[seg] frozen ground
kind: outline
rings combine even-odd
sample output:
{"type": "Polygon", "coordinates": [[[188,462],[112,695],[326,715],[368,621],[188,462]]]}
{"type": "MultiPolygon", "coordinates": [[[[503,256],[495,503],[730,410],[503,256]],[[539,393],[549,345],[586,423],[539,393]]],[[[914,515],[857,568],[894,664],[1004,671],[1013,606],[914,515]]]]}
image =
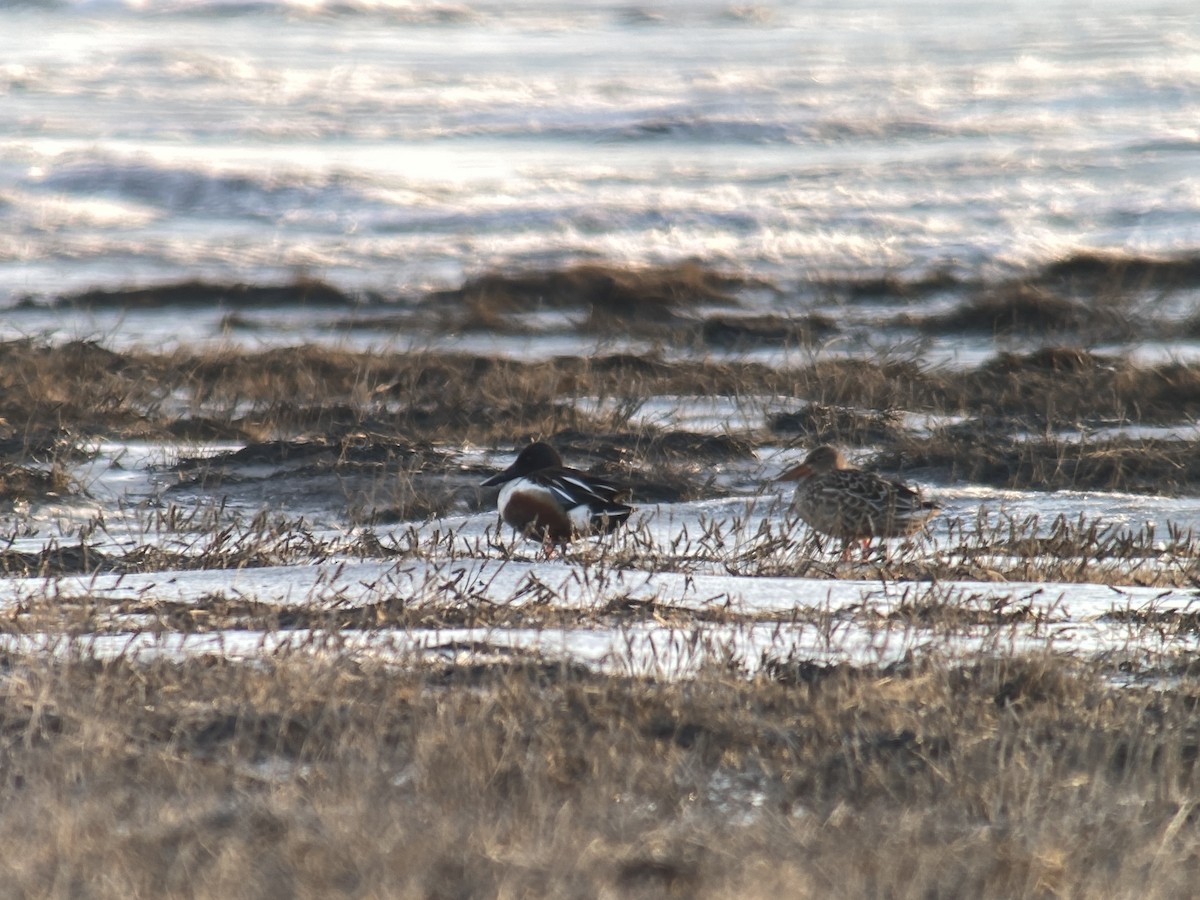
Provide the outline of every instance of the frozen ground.
{"type": "MultiPolygon", "coordinates": [[[[780,448],[730,474],[730,483],[755,486],[721,499],[641,506],[628,528],[607,541],[582,541],[567,554],[546,559],[538,545],[514,540],[490,512],[475,512],[389,526],[351,526],[335,506],[263,511],[238,501],[236,484],[221,498],[173,490],[173,460],[232,450],[236,445],[103,444],[73,474],[88,487],[86,499],[8,512],[9,552],[35,555],[80,545],[116,564],[0,580],[0,602],[8,646],[100,654],[214,654],[251,658],[287,647],[381,655],[399,662],[526,653],[573,660],[606,670],[682,677],[713,664],[746,672],[782,662],[890,664],[914,654],[952,656],[980,651],[1050,650],[1098,660],[1113,672],[1161,672],[1197,651],[1197,630],[1179,625],[1195,615],[1197,592],[1186,574],[1194,564],[1190,531],[1200,529],[1200,500],[1106,493],[997,491],[973,486],[925,485],[946,507],[926,536],[862,560],[840,563],[835,547],[818,548],[787,512],[787,494],[769,481],[790,453],[780,448]],[[1123,560],[1080,560],[1078,575],[1063,579],[1064,560],[1041,560],[1000,539],[1015,529],[1026,539],[1049,535],[1065,521],[1138,536],[1142,550],[1123,560]],[[329,625],[356,608],[386,610],[374,624],[329,625]],[[205,609],[219,600],[227,612],[178,625],[180,608],[205,609]],[[984,578],[941,578],[968,563],[984,578]],[[190,518],[163,512],[171,507],[208,511],[190,518]],[[149,547],[169,554],[139,566],[149,547]],[[1006,580],[1023,566],[1034,579],[1006,580]],[[1154,574],[1176,573],[1165,587],[1154,574]],[[212,563],[233,558],[235,568],[212,563]]],[[[503,466],[511,456],[473,451],[463,461],[503,466]]],[[[715,401],[695,414],[719,417],[723,405],[715,401]]],[[[691,412],[675,409],[675,419],[699,423],[691,412]]]]}

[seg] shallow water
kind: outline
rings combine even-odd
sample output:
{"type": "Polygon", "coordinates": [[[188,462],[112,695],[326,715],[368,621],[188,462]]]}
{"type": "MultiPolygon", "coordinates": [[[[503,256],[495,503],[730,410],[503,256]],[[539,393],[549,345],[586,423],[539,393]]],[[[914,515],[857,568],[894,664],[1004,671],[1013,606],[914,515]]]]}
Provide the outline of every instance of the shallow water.
{"type": "Polygon", "coordinates": [[[609,0],[425,3],[362,2],[68,2],[0,7],[0,299],[196,277],[263,283],[306,273],[342,286],[403,294],[457,283],[481,270],[552,267],[580,259],[656,262],[693,258],[789,284],[822,273],[909,272],[941,267],[975,275],[1091,247],[1149,254],[1200,245],[1200,27],[1192,3],[1024,2],[996,5],[943,2],[733,3],[685,0],[631,6],[609,0]]]}

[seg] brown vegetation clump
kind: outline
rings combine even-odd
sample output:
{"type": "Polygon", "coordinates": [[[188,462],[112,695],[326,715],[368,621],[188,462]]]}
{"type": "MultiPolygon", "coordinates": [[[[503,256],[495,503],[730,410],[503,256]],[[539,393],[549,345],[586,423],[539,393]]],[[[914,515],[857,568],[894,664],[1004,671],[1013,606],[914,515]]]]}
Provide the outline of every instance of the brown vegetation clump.
{"type": "Polygon", "coordinates": [[[61,429],[83,431],[110,429],[136,433],[144,420],[143,410],[157,402],[160,383],[152,365],[147,365],[139,355],[113,352],[92,341],[76,341],[54,347],[25,339],[0,343],[0,415],[6,435],[32,436],[31,445],[43,443],[48,433],[61,429]]]}
{"type": "Polygon", "coordinates": [[[54,465],[49,468],[40,468],[0,461],[0,502],[7,503],[44,499],[63,496],[76,492],[78,487],[63,465],[54,465]]]}
{"type": "Polygon", "coordinates": [[[984,367],[984,371],[1028,377],[1036,372],[1070,373],[1077,374],[1115,368],[1117,360],[1095,354],[1084,348],[1065,346],[1049,346],[1025,354],[1001,352],[984,367]]]}
{"type": "Polygon", "coordinates": [[[852,446],[894,444],[903,434],[900,416],[895,412],[830,406],[822,404],[810,404],[802,409],[770,415],[767,420],[768,429],[779,434],[796,435],[807,445],[813,446],[826,443],[834,443],[852,446]]]}
{"type": "Polygon", "coordinates": [[[1008,489],[1059,490],[1104,490],[1168,495],[1200,486],[1200,462],[1194,442],[1117,437],[1087,441],[1071,441],[1050,436],[1019,439],[987,427],[986,423],[972,421],[940,431],[927,438],[906,439],[901,449],[884,452],[879,462],[886,467],[896,467],[901,457],[908,466],[931,469],[945,474],[948,478],[1008,489]]]}
{"type": "Polygon", "coordinates": [[[1122,311],[1110,305],[1066,297],[1043,287],[1026,284],[1012,284],[986,290],[968,300],[955,311],[919,319],[919,325],[927,333],[981,333],[989,335],[1030,335],[1034,336],[1072,334],[1083,340],[1121,340],[1134,336],[1135,330],[1122,311]]]}
{"type": "Polygon", "coordinates": [[[240,283],[227,284],[193,280],[142,287],[118,289],[95,289],[56,297],[53,305],[83,308],[107,308],[236,307],[346,306],[353,305],[356,300],[343,291],[323,281],[305,278],[281,285],[256,285],[240,283]]]}
{"type": "Polygon", "coordinates": [[[5,775],[0,780],[0,837],[6,849],[5,890],[14,896],[347,897],[380,896],[687,896],[695,898],[913,896],[1190,896],[1194,886],[1193,798],[1198,790],[1196,692],[1190,678],[1168,690],[1115,689],[1068,661],[1040,657],[878,668],[821,667],[790,660],[771,661],[766,677],[750,681],[712,672],[681,683],[608,676],[538,658],[469,666],[435,665],[398,670],[372,661],[290,654],[247,665],[215,660],[135,662],[11,654],[0,700],[5,775]]]}
{"type": "Polygon", "coordinates": [[[567,269],[519,274],[490,273],[467,281],[461,288],[432,295],[428,302],[435,307],[449,303],[463,304],[476,316],[492,322],[510,313],[546,310],[578,310],[587,314],[592,325],[598,327],[611,320],[633,323],[667,323],[675,321],[685,312],[704,304],[736,305],[734,291],[746,284],[745,280],[722,274],[697,263],[680,264],[639,270],[595,264],[581,264],[567,269]]]}
{"type": "Polygon", "coordinates": [[[1186,254],[1164,257],[1134,256],[1109,252],[1076,253],[1050,263],[1034,276],[1040,282],[1076,292],[1098,292],[1108,295],[1117,295],[1149,290],[1161,291],[1190,290],[1200,287],[1200,255],[1186,254]]]}
{"type": "Polygon", "coordinates": [[[613,461],[637,457],[661,461],[692,462],[698,465],[708,465],[735,460],[746,460],[753,457],[753,446],[750,440],[727,434],[705,434],[677,430],[665,432],[655,428],[647,428],[637,431],[598,433],[566,430],[553,435],[553,443],[571,455],[582,453],[605,460],[613,461]]]}
{"type": "Polygon", "coordinates": [[[816,344],[832,337],[838,332],[838,326],[830,317],[814,314],[799,318],[787,318],[775,315],[757,316],[712,316],[705,318],[700,328],[700,338],[704,345],[734,350],[765,346],[802,346],[816,344]]]}
{"type": "Polygon", "coordinates": [[[1002,353],[977,369],[947,380],[946,408],[966,413],[1061,428],[1091,424],[1148,424],[1186,422],[1200,414],[1200,367],[1191,364],[1172,362],[1154,366],[1133,366],[1127,359],[1101,356],[1075,347],[1050,347],[1024,354],[1002,353]]]}
{"type": "Polygon", "coordinates": [[[936,294],[965,289],[971,285],[959,275],[944,269],[937,269],[912,275],[892,273],[880,275],[823,275],[815,277],[811,283],[823,295],[831,299],[859,302],[877,300],[891,301],[901,299],[908,300],[924,298],[936,294]]]}

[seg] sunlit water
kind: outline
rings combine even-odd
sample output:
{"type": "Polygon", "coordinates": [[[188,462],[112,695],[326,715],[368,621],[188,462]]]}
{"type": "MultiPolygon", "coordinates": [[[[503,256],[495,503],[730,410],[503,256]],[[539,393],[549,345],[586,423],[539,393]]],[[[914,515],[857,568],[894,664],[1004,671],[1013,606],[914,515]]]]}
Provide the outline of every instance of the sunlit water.
{"type": "Polygon", "coordinates": [[[194,277],[276,282],[304,272],[344,286],[399,293],[456,284],[472,273],[595,258],[627,263],[695,258],[788,283],[818,272],[993,270],[1088,247],[1153,252],[1200,246],[1200,16],[1192,2],[907,2],[733,3],[719,0],[446,2],[147,0],[123,3],[66,1],[0,5],[0,299],[194,277]]]}

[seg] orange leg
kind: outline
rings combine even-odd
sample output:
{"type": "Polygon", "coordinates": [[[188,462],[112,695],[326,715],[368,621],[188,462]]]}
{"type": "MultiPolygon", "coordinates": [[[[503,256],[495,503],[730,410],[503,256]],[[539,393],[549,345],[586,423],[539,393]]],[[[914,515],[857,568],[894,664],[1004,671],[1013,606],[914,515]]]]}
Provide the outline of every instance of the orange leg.
{"type": "Polygon", "coordinates": [[[845,562],[850,560],[852,547],[859,545],[861,549],[860,554],[864,561],[867,557],[871,540],[870,536],[857,539],[845,539],[840,561],[845,562]]]}

